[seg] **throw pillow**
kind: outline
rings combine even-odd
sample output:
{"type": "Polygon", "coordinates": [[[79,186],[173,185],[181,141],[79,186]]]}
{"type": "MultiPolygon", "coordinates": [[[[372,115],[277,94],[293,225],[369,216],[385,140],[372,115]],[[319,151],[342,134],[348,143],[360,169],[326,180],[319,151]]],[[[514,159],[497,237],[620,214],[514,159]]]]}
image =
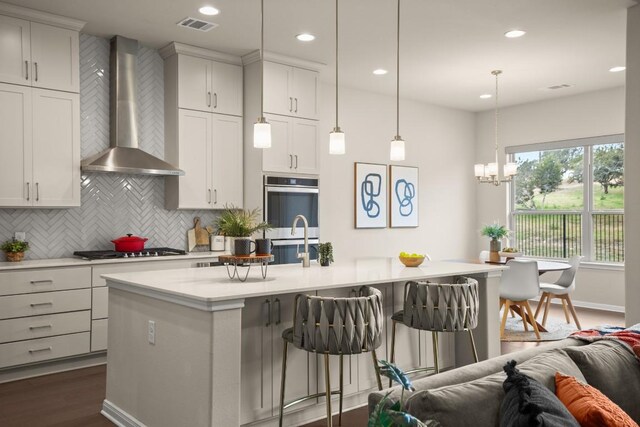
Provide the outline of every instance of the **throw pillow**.
{"type": "Polygon", "coordinates": [[[634,421],[619,407],[598,390],[590,385],[579,382],[576,378],[558,373],[556,375],[556,392],[558,397],[578,421],[582,427],[638,427],[638,424],[634,421]]]}
{"type": "MultiPolygon", "coordinates": [[[[639,402],[640,390],[640,363],[629,349],[619,342],[602,340],[585,346],[565,348],[565,351],[576,364],[586,379],[586,383],[596,388],[622,409],[636,422],[640,422],[640,406],[639,402]]],[[[574,375],[570,372],[560,370],[563,374],[574,375]]],[[[580,377],[576,378],[581,381],[580,377]]]]}
{"type": "Polygon", "coordinates": [[[500,427],[527,427],[531,426],[562,427],[581,427],[576,420],[558,398],[546,387],[539,382],[528,376],[521,373],[515,367],[517,362],[511,361],[506,364],[504,368],[508,378],[504,381],[503,387],[505,392],[505,397],[502,402],[500,410],[500,427]]]}

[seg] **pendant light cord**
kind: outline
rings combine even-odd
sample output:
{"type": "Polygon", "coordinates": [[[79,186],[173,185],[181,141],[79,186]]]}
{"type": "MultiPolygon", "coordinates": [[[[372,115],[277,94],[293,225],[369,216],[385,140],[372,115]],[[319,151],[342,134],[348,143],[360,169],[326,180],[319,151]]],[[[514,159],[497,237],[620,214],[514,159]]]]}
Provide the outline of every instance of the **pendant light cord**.
{"type": "Polygon", "coordinates": [[[396,52],[397,56],[396,66],[397,70],[396,77],[396,109],[397,121],[396,136],[400,137],[399,136],[399,85],[400,79],[399,75],[400,67],[400,56],[399,52],[400,46],[400,0],[397,0],[397,48],[396,52]]]}
{"type": "Polygon", "coordinates": [[[499,127],[498,129],[499,115],[499,105],[498,101],[499,93],[498,76],[503,72],[499,70],[496,70],[491,73],[495,75],[495,155],[496,167],[498,164],[498,145],[499,137],[498,133],[499,127]]]}
{"type": "Polygon", "coordinates": [[[336,58],[336,67],[335,71],[336,83],[336,113],[335,128],[339,130],[338,117],[338,85],[339,81],[338,70],[338,60],[339,62],[338,53],[339,44],[338,41],[338,31],[339,25],[338,14],[338,0],[336,0],[335,4],[336,12],[335,10],[336,20],[335,32],[336,34],[335,46],[336,58]]]}
{"type": "Polygon", "coordinates": [[[260,98],[261,110],[260,114],[261,120],[264,116],[264,0],[261,0],[261,46],[260,50],[261,70],[261,93],[260,98]]]}

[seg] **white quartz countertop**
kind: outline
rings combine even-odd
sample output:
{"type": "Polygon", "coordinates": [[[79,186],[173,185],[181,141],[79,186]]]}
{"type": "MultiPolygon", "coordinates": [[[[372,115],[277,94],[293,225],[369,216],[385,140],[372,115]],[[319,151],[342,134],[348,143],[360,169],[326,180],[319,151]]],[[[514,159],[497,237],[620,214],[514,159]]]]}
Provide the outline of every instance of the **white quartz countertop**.
{"type": "Polygon", "coordinates": [[[94,265],[145,262],[199,259],[214,258],[223,255],[230,254],[226,252],[213,252],[207,251],[205,252],[191,252],[184,255],[177,255],[153,257],[121,258],[116,259],[88,260],[77,257],[73,258],[42,259],[34,260],[27,260],[19,262],[0,262],[0,271],[5,271],[27,269],[69,267],[90,266],[94,265]]]}
{"type": "Polygon", "coordinates": [[[278,294],[314,292],[319,290],[355,286],[461,275],[468,275],[498,272],[508,267],[496,265],[441,261],[425,261],[420,267],[410,268],[403,266],[397,258],[367,258],[350,261],[337,262],[328,267],[322,267],[314,261],[310,268],[304,268],[299,264],[279,265],[269,266],[266,280],[261,277],[260,266],[253,266],[246,283],[229,279],[225,266],[205,268],[167,270],[159,272],[147,272],[112,274],[102,275],[107,281],[107,285],[118,289],[169,300],[190,300],[198,304],[205,304],[278,294]]]}

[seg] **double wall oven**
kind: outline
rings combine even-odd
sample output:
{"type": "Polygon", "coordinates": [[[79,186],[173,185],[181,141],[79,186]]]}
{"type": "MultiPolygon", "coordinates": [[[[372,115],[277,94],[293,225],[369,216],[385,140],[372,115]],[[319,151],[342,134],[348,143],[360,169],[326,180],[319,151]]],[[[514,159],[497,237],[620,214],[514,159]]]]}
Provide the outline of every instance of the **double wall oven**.
{"type": "Polygon", "coordinates": [[[272,225],[273,229],[264,233],[266,237],[272,239],[273,246],[274,264],[298,263],[297,253],[303,251],[304,233],[302,222],[299,222],[294,236],[291,232],[293,220],[298,215],[304,215],[308,221],[308,232],[310,259],[316,259],[319,240],[319,194],[318,179],[311,177],[264,176],[264,215],[267,222],[272,225]]]}

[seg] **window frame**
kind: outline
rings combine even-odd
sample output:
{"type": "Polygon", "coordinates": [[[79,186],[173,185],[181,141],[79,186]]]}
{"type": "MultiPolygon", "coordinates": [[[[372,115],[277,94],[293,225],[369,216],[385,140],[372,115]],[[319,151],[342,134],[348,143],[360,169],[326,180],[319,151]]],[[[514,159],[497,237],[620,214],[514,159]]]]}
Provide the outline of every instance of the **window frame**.
{"type": "Polygon", "coordinates": [[[606,213],[613,214],[625,214],[625,209],[596,210],[594,207],[593,192],[593,147],[598,145],[615,144],[623,144],[624,151],[624,133],[611,135],[547,142],[511,146],[505,147],[505,154],[507,161],[514,162],[517,153],[537,152],[579,147],[583,147],[583,206],[581,210],[551,210],[547,211],[535,210],[518,210],[515,206],[515,182],[510,182],[507,190],[508,198],[507,209],[508,227],[513,230],[515,223],[515,213],[532,214],[543,212],[562,214],[581,214],[582,220],[581,228],[582,236],[582,244],[581,251],[585,262],[600,265],[624,266],[624,262],[598,261],[594,259],[595,250],[593,234],[593,215],[606,213]]]}

